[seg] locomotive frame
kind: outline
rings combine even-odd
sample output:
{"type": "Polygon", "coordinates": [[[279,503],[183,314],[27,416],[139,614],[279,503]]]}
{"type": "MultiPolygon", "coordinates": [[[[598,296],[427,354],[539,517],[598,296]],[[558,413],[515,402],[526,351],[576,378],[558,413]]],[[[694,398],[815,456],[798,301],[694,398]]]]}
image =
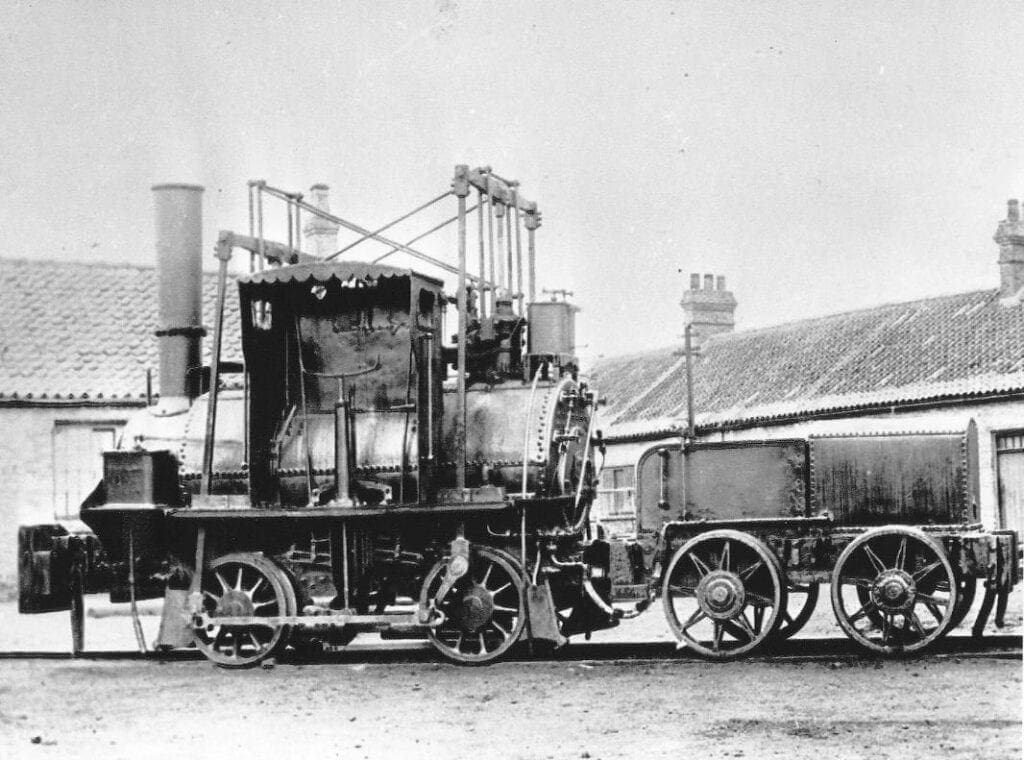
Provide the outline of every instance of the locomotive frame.
{"type": "MultiPolygon", "coordinates": [[[[220,264],[211,367],[197,368],[199,325],[180,315],[157,332],[178,368],[161,366],[161,389],[180,390],[131,422],[119,450],[104,455],[104,479],[81,507],[81,517],[96,534],[84,538],[52,525],[21,529],[21,612],[72,610],[73,651],[82,649],[82,593],[93,585],[98,540],[107,556],[116,600],[164,596],[158,648],[193,646],[223,667],[249,667],[291,645],[303,649],[343,648],[360,632],[429,639],[443,657],[467,665],[493,662],[521,641],[550,648],[640,614],[659,599],[679,644],[711,659],[732,659],[796,633],[812,615],[821,583],[829,582],[836,618],[847,635],[872,653],[919,652],[944,635],[966,614],[980,578],[986,595],[976,635],[997,603],[997,623],[1017,577],[1017,537],[1010,531],[984,532],[978,522],[976,432],[710,444],[695,441],[691,422],[674,444],[655,444],[637,463],[637,529],[631,537],[608,537],[590,515],[604,442],[596,428],[597,396],[580,378],[573,348],[573,306],[535,299],[535,233],[541,221],[537,206],[490,169],[457,166],[451,190],[396,221],[454,195],[458,213],[428,233],[457,222],[458,265],[447,264],[405,244],[350,223],[262,182],[250,182],[250,236],[221,232],[215,251],[220,264]],[[297,249],[300,210],[392,247],[370,263],[313,259],[297,249]],[[239,281],[244,366],[221,361],[228,263],[237,248],[251,252],[253,271],[239,281]],[[263,238],[263,196],[284,200],[288,211],[288,244],[263,238]],[[454,297],[436,277],[379,263],[399,250],[458,277],[454,297]],[[453,346],[444,346],[444,315],[452,304],[458,321],[453,346]],[[475,209],[479,258],[470,272],[468,230],[475,209]]],[[[195,203],[195,187],[163,186],[157,189],[159,249],[183,257],[180,228],[195,203]]],[[[166,269],[179,278],[183,265],[176,258],[166,269]]]]}

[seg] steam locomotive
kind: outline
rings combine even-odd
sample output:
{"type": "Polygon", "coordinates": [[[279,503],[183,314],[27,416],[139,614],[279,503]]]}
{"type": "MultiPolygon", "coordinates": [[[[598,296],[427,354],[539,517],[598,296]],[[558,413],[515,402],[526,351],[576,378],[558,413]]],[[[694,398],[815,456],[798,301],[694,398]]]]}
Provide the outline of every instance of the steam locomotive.
{"type": "Polygon", "coordinates": [[[217,316],[210,367],[200,368],[200,288],[181,288],[199,277],[200,188],[174,185],[156,187],[161,316],[161,400],[128,424],[119,449],[104,454],[104,477],[80,509],[94,536],[73,535],[55,525],[20,529],[21,611],[71,610],[74,648],[82,647],[82,597],[103,548],[113,599],[164,598],[158,648],[193,646],[223,667],[249,667],[289,646],[311,650],[344,647],[360,632],[427,638],[443,657],[462,663],[491,663],[519,642],[551,648],[642,613],[659,597],[679,644],[713,659],[735,658],[800,630],[817,602],[819,584],[831,582],[833,607],[846,634],[870,650],[889,653],[921,650],[947,632],[968,610],[977,579],[985,580],[988,609],[1016,584],[1016,535],[982,531],[978,522],[976,433],[706,444],[682,431],[678,444],[653,446],[638,463],[636,532],[625,538],[608,537],[591,515],[604,445],[596,426],[598,397],[581,376],[574,352],[575,307],[564,300],[536,300],[534,234],[541,224],[538,207],[492,170],[457,166],[450,193],[457,202],[458,265],[451,265],[366,229],[261,182],[250,183],[251,234],[220,233],[217,316]],[[412,269],[303,254],[291,236],[305,210],[456,276],[454,297],[440,279],[412,269]],[[250,252],[254,270],[237,282],[243,363],[222,362],[229,259],[237,248],[250,252]],[[281,198],[288,208],[288,244],[263,238],[262,199],[281,198]],[[474,199],[479,262],[469,266],[470,197],[474,199]],[[446,315],[458,321],[453,339],[446,342],[446,315]]]}

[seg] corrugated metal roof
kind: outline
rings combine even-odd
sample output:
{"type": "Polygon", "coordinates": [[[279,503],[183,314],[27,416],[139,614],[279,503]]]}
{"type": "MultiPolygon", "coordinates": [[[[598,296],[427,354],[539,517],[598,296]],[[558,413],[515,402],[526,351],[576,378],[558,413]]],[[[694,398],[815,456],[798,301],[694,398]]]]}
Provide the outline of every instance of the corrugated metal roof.
{"type": "MultiPolygon", "coordinates": [[[[718,425],[832,411],[1024,390],[1024,307],[1001,305],[995,289],[898,303],[754,330],[716,335],[707,342],[694,365],[695,405],[698,425],[718,425]]],[[[608,435],[636,435],[647,429],[664,429],[669,420],[685,421],[686,411],[685,365],[679,348],[669,348],[599,362],[592,374],[594,384],[610,402],[604,413],[608,435]]]]}
{"type": "MultiPolygon", "coordinates": [[[[53,400],[145,399],[147,369],[152,369],[154,392],[159,392],[158,379],[156,273],[153,267],[118,264],[15,259],[0,259],[0,399],[53,400]]],[[[229,286],[226,312],[223,360],[242,361],[237,288],[229,286]]],[[[204,325],[213,332],[216,291],[216,274],[203,274],[204,325]]],[[[204,362],[208,362],[212,336],[203,340],[204,362]]]]}

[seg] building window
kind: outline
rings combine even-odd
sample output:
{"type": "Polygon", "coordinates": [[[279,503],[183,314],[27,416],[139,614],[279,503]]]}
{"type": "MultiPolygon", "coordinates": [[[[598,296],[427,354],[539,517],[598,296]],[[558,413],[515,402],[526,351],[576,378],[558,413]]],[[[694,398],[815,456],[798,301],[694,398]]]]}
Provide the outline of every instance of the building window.
{"type": "Polygon", "coordinates": [[[995,434],[999,507],[999,527],[1020,531],[1024,530],[1024,431],[1012,431],[995,434]]]}
{"type": "Polygon", "coordinates": [[[78,517],[80,505],[102,479],[103,469],[102,452],[115,448],[124,420],[81,421],[73,420],[69,421],[57,420],[54,424],[52,435],[54,514],[56,519],[72,519],[78,517]]]}
{"type": "Polygon", "coordinates": [[[597,496],[596,511],[598,517],[616,517],[631,516],[635,514],[634,498],[635,488],[635,468],[631,466],[606,468],[602,469],[597,496]]]}

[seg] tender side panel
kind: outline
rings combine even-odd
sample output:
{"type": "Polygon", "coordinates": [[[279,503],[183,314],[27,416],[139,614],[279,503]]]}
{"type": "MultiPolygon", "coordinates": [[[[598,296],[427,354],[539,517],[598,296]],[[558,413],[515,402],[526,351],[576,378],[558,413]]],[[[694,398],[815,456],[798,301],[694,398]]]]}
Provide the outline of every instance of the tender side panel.
{"type": "Polygon", "coordinates": [[[802,440],[778,440],[700,444],[690,447],[684,457],[678,445],[655,447],[643,454],[638,462],[636,498],[640,530],[657,530],[664,522],[672,520],[735,520],[786,517],[806,517],[808,481],[806,442],[802,440]]]}
{"type": "Polygon", "coordinates": [[[973,521],[977,507],[970,499],[967,438],[962,434],[923,434],[853,437],[815,438],[811,439],[813,503],[815,510],[828,510],[840,525],[925,524],[958,524],[973,521]]]}
{"type": "Polygon", "coordinates": [[[806,443],[801,440],[782,440],[697,445],[686,456],[687,471],[684,487],[687,518],[701,520],[733,520],[775,517],[807,517],[807,492],[806,443]]]}

